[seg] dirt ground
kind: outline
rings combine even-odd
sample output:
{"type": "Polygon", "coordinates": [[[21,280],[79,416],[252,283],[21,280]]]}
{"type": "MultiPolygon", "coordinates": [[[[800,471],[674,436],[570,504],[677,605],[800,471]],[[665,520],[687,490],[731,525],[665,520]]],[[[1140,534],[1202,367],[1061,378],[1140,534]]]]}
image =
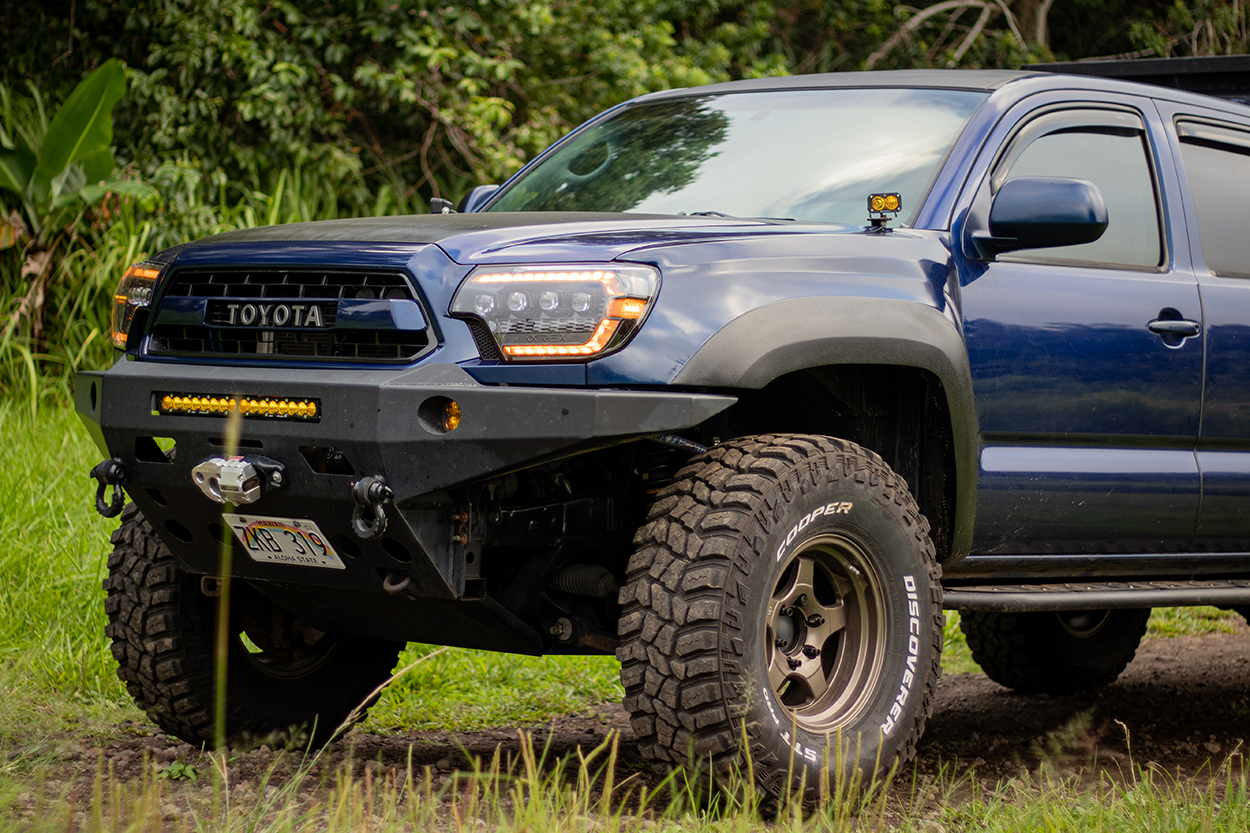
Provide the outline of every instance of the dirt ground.
{"type": "MultiPolygon", "coordinates": [[[[939,682],[936,706],[918,750],[914,773],[923,781],[945,769],[966,774],[970,767],[986,788],[1045,763],[1062,774],[1125,770],[1129,757],[1139,766],[1155,765],[1177,776],[1204,778],[1230,758],[1238,766],[1250,740],[1250,627],[1239,624],[1237,633],[1146,640],[1120,680],[1096,694],[1077,697],[1029,696],[1012,693],[979,674],[948,675],[939,682]]],[[[126,723],[98,738],[66,734],[38,753],[44,788],[81,806],[90,801],[98,763],[113,777],[125,781],[139,778],[146,758],[165,765],[175,762],[195,767],[200,777],[196,784],[171,781],[166,815],[176,817],[192,792],[207,789],[210,760],[205,755],[148,725],[126,723]]],[[[428,765],[437,782],[470,765],[471,755],[488,761],[498,748],[515,755],[520,742],[515,728],[458,733],[431,732],[379,735],[356,730],[327,749],[305,780],[314,784],[350,759],[357,774],[403,774],[409,762],[419,771],[428,765]]],[[[612,729],[620,732],[621,777],[635,772],[655,784],[663,775],[640,760],[627,718],[618,704],[604,704],[592,716],[569,716],[526,729],[552,758],[600,745],[612,729]]],[[[263,748],[232,756],[230,779],[234,796],[246,796],[252,789],[271,789],[298,769],[298,757],[263,748]]],[[[10,759],[33,751],[10,747],[10,759]]],[[[916,781],[911,770],[898,791],[916,781]]]]}

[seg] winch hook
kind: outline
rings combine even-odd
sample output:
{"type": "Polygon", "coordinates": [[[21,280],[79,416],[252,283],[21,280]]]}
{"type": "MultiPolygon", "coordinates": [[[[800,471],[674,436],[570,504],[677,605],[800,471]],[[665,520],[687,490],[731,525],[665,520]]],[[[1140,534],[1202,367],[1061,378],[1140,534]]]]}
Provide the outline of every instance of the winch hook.
{"type": "Polygon", "coordinates": [[[119,458],[112,458],[100,462],[90,471],[89,476],[98,482],[95,500],[96,511],[105,518],[111,518],[117,516],[123,509],[125,496],[120,484],[125,482],[126,472],[122,462],[119,458]],[[106,489],[110,485],[114,488],[110,502],[106,503],[104,498],[106,489]]]}
{"type": "Polygon", "coordinates": [[[353,532],[362,539],[377,539],[384,533],[387,523],[384,505],[393,502],[394,492],[386,483],[382,476],[365,476],[352,485],[352,495],[357,504],[353,511],[352,520],[353,532]],[[364,508],[369,508],[373,515],[372,521],[365,521],[364,516],[364,508]]]}

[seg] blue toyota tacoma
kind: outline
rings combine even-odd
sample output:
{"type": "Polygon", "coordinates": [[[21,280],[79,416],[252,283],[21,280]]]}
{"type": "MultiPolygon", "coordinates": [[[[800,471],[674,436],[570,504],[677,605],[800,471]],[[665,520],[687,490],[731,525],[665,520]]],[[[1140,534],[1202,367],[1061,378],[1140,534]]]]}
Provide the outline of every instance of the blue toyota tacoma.
{"type": "Polygon", "coordinates": [[[1250,154],[1250,108],[1223,99],[1121,81],[1023,71],[902,71],[759,79],[648,95],[612,109],[569,134],[501,187],[481,186],[443,214],[312,223],[235,231],[173,248],[129,269],[114,298],[116,365],[77,377],[76,406],[106,458],[94,470],[100,512],[121,516],[105,585],[113,651],[130,694],[162,729],[194,743],[213,739],[214,614],[230,593],[227,736],[325,742],[387,676],[407,640],[522,653],[615,653],[642,754],[725,777],[747,761],[760,789],[775,799],[857,773],[871,777],[915,752],[940,674],[943,608],[957,609],[974,656],[990,677],[1021,692],[1080,692],[1112,681],[1132,658],[1152,605],[1250,606],[1250,154]]]}

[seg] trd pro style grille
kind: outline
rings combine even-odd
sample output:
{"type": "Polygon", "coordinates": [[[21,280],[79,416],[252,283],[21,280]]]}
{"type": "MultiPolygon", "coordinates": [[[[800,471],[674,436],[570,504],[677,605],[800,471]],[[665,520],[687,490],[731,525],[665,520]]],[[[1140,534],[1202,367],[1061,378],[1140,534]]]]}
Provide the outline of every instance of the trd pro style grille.
{"type": "Polygon", "coordinates": [[[166,296],[230,298],[313,299],[393,299],[414,300],[414,295],[403,274],[389,272],[257,269],[195,269],[181,269],[174,273],[166,296]]]}
{"type": "Polygon", "coordinates": [[[259,357],[275,359],[375,362],[412,361],[432,346],[427,319],[406,276],[398,272],[341,269],[211,268],[193,267],[176,270],[155,312],[148,352],[154,355],[198,357],[259,357]]]}

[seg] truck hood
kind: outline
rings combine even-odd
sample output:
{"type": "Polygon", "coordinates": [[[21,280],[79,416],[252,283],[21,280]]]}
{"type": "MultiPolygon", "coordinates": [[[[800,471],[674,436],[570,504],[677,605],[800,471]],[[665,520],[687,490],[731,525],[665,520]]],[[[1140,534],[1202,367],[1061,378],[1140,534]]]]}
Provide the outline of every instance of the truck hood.
{"type": "Polygon", "coordinates": [[[763,235],[817,233],[862,233],[863,227],[800,223],[763,219],[607,213],[558,212],[421,215],[335,220],[261,227],[219,234],[190,244],[183,251],[197,262],[238,255],[240,249],[276,248],[307,251],[325,245],[341,251],[343,244],[358,243],[366,249],[410,252],[426,245],[436,244],[455,262],[468,265],[543,260],[559,262],[614,259],[637,249],[763,235]]]}

